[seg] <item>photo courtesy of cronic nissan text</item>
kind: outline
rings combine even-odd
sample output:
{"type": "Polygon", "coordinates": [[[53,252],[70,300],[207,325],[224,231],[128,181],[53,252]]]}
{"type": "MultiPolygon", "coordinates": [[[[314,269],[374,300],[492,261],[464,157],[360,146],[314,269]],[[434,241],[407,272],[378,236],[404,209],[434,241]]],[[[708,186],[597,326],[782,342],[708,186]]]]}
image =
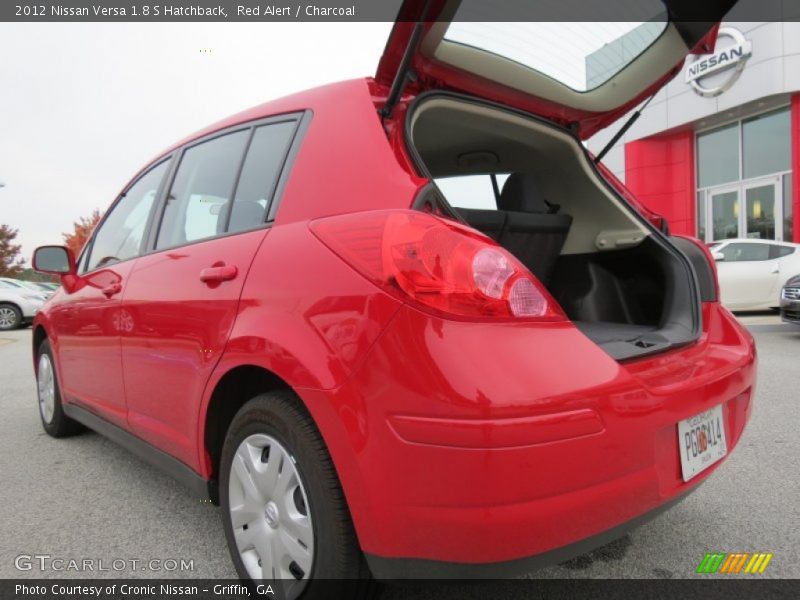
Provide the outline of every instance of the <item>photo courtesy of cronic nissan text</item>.
{"type": "Polygon", "coordinates": [[[0,1],[0,600],[736,600],[796,598],[800,589],[800,3],[795,0],[67,0],[0,1]]]}

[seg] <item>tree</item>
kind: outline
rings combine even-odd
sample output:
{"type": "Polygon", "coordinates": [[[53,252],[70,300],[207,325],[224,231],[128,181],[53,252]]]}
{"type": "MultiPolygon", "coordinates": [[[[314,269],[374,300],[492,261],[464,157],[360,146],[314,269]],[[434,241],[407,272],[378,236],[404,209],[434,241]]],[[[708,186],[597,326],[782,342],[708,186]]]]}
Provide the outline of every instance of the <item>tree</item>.
{"type": "Polygon", "coordinates": [[[18,233],[18,229],[13,229],[7,225],[3,224],[0,227],[0,276],[9,277],[17,277],[21,272],[25,261],[20,255],[21,245],[13,243],[18,233]]]}
{"type": "Polygon", "coordinates": [[[92,231],[99,221],[101,217],[99,210],[95,209],[89,217],[82,217],[78,221],[73,223],[73,232],[62,234],[66,246],[71,249],[75,257],[79,255],[84,245],[88,239],[92,231]]]}

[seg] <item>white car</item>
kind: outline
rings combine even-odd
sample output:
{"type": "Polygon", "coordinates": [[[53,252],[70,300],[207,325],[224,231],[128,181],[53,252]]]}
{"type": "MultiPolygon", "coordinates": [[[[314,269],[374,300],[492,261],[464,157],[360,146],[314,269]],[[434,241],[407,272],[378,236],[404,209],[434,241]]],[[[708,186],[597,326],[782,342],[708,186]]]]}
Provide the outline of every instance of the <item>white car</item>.
{"type": "Polygon", "coordinates": [[[45,301],[45,296],[41,293],[33,292],[24,287],[16,286],[4,280],[0,280],[0,331],[12,330],[32,321],[34,317],[45,301]]]}
{"type": "Polygon", "coordinates": [[[775,309],[779,308],[781,290],[789,278],[800,274],[800,244],[758,239],[733,239],[712,243],[709,248],[716,262],[720,287],[722,303],[730,310],[741,311],[775,309]]]}
{"type": "Polygon", "coordinates": [[[55,291],[51,289],[46,289],[36,282],[25,281],[6,277],[0,277],[0,282],[5,283],[18,288],[29,293],[42,295],[45,300],[49,298],[55,291]]]}

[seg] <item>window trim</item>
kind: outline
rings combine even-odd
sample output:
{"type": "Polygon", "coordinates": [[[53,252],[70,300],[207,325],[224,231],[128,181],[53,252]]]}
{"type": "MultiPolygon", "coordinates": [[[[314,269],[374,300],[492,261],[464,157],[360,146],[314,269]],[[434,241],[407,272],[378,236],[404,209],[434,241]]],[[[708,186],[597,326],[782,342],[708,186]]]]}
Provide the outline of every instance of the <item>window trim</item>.
{"type": "Polygon", "coordinates": [[[78,275],[83,276],[98,271],[106,266],[100,266],[91,269],[87,268],[91,261],[91,254],[94,248],[96,236],[118,205],[127,195],[130,189],[155,169],[165,163],[169,163],[165,172],[160,181],[147,219],[137,255],[114,263],[116,265],[138,258],[144,254],[155,214],[155,210],[159,203],[161,196],[164,192],[165,183],[170,175],[174,165],[175,152],[170,152],[154,160],[136,174],[117,196],[94,229],[90,239],[85,245],[76,262],[78,275]],[[86,260],[86,270],[82,272],[83,261],[86,260]]]}
{"type": "Polygon", "coordinates": [[[150,225],[146,249],[140,256],[144,256],[237,235],[270,228],[274,224],[275,215],[294,161],[311,118],[311,111],[306,110],[279,114],[237,124],[191,140],[176,150],[175,159],[167,177],[167,183],[159,195],[157,205],[157,218],[150,225]],[[226,212],[226,230],[229,225],[235,195],[255,130],[261,126],[278,124],[286,122],[295,122],[295,128],[290,140],[288,150],[280,166],[277,184],[273,185],[272,194],[265,209],[263,221],[258,227],[211,236],[161,248],[156,247],[158,236],[165,213],[167,195],[173,184],[185,152],[194,147],[223,136],[241,131],[249,130],[249,136],[242,153],[231,192],[231,201],[226,212]]]}

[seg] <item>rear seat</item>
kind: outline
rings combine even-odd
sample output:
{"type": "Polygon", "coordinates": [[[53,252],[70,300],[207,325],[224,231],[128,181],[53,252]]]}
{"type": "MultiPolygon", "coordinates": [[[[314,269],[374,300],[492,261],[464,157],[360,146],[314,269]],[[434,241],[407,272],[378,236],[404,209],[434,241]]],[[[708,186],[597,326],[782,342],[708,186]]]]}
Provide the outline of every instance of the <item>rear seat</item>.
{"type": "Polygon", "coordinates": [[[564,214],[558,214],[559,206],[548,203],[538,186],[533,175],[525,173],[512,173],[505,183],[498,201],[498,210],[458,209],[459,214],[472,226],[490,236],[519,259],[542,283],[547,284],[563,246],[572,223],[572,216],[564,214]]]}

